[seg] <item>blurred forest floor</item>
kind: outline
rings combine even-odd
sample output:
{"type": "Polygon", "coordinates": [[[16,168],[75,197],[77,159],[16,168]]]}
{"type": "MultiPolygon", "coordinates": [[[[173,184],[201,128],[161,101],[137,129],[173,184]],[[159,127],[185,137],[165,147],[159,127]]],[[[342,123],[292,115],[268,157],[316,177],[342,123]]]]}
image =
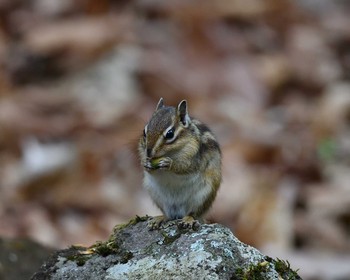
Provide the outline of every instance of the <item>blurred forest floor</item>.
{"type": "Polygon", "coordinates": [[[350,2],[318,0],[231,0],[177,0],[171,1],[149,0],[77,0],[1,0],[0,8],[0,237],[27,237],[52,247],[61,248],[74,243],[89,245],[98,240],[106,239],[115,224],[127,221],[134,215],[159,214],[142,187],[142,173],[136,151],[137,141],[159,98],[163,96],[167,105],[175,105],[182,99],[188,99],[190,113],[208,124],[216,134],[222,147],[224,180],[216,201],[208,216],[209,220],[229,226],[239,239],[260,249],[266,254],[288,259],[304,279],[350,279],[350,2]]]}

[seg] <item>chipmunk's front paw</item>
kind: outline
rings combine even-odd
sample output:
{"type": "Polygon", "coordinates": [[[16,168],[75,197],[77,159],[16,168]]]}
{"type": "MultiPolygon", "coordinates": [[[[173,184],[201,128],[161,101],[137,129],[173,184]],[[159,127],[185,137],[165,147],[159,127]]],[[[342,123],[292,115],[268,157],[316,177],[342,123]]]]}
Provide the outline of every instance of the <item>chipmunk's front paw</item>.
{"type": "Polygon", "coordinates": [[[193,217],[191,216],[186,216],[181,219],[181,220],[178,224],[179,227],[182,228],[189,229],[198,230],[200,226],[200,222],[193,217]]]}
{"type": "Polygon", "coordinates": [[[168,157],[166,157],[161,159],[160,159],[158,163],[158,168],[163,169],[170,169],[172,164],[172,159],[168,157]]]}
{"type": "Polygon", "coordinates": [[[162,215],[161,216],[157,216],[150,219],[152,220],[149,220],[147,225],[148,229],[153,230],[160,229],[161,225],[165,222],[167,221],[166,217],[162,215]]]}
{"type": "Polygon", "coordinates": [[[145,167],[147,171],[151,171],[159,169],[170,169],[172,164],[172,159],[168,157],[163,157],[165,158],[158,158],[147,160],[143,167],[145,167]]]}

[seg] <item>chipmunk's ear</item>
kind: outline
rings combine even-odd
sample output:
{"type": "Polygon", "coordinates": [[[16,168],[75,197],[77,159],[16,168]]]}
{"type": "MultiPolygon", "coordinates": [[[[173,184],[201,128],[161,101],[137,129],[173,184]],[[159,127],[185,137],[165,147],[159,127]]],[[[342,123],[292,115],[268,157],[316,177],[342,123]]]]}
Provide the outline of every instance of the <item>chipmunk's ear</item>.
{"type": "Polygon", "coordinates": [[[182,100],[179,104],[177,108],[177,115],[182,124],[186,127],[189,125],[190,120],[187,109],[187,102],[186,100],[182,100]]]}
{"type": "Polygon", "coordinates": [[[157,111],[162,108],[164,107],[164,105],[163,98],[159,98],[161,99],[159,100],[157,105],[156,110],[157,111]]]}

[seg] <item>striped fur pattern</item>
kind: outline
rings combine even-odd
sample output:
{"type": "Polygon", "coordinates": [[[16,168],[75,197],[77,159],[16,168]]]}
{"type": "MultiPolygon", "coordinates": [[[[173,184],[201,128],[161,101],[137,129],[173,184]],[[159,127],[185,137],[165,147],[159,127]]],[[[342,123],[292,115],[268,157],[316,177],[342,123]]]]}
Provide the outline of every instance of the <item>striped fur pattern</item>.
{"type": "Polygon", "coordinates": [[[191,216],[199,219],[210,207],[215,198],[216,194],[221,182],[221,154],[219,145],[213,134],[207,126],[198,120],[190,118],[187,111],[187,102],[183,99],[176,108],[165,106],[161,98],[156,109],[147,125],[139,142],[139,153],[144,170],[144,186],[149,192],[154,202],[161,210],[166,218],[170,220],[191,216]]]}

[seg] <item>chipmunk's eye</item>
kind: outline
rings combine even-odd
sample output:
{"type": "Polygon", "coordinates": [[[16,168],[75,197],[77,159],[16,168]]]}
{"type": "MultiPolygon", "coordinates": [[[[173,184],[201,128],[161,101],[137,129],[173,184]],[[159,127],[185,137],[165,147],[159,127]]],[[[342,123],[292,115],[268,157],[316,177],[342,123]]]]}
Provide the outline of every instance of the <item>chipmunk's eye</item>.
{"type": "Polygon", "coordinates": [[[173,138],[174,136],[175,128],[173,127],[167,131],[165,135],[164,134],[165,139],[169,140],[173,138]]]}

